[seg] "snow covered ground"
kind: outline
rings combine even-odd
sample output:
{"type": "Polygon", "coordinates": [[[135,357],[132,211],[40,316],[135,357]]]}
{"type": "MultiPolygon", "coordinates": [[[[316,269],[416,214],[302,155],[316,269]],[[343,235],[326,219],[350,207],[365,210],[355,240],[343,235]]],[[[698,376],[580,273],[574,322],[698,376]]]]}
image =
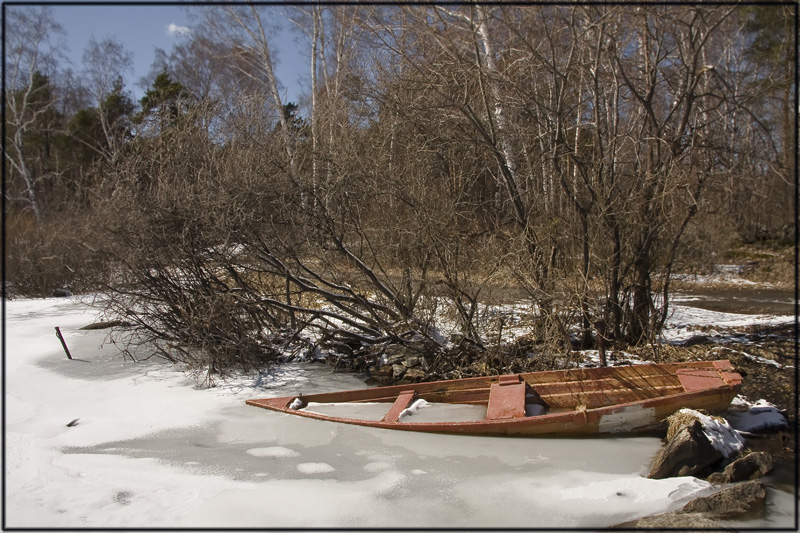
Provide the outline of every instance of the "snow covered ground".
{"type": "Polygon", "coordinates": [[[793,323],[795,317],[784,315],[754,315],[713,311],[691,305],[700,298],[696,296],[676,295],[671,299],[671,313],[666,323],[662,336],[668,342],[682,342],[695,335],[701,334],[711,337],[715,337],[715,341],[720,342],[727,340],[741,342],[741,336],[727,332],[726,329],[737,328],[753,325],[772,326],[793,323]]]}
{"type": "MultiPolygon", "coordinates": [[[[245,406],[248,398],[363,387],[363,383],[353,376],[332,374],[324,364],[296,364],[272,375],[242,376],[210,389],[198,389],[190,376],[162,362],[124,362],[116,346],[103,343],[107,332],[78,330],[96,319],[94,310],[74,299],[17,300],[6,302],[5,339],[5,462],[4,527],[56,528],[365,527],[523,527],[602,527],[682,506],[687,500],[714,490],[709,484],[690,477],[658,480],[642,477],[661,441],[651,437],[575,439],[520,439],[432,435],[389,431],[315,421],[245,406]],[[54,332],[59,326],[74,358],[68,361],[54,332]]],[[[747,523],[748,527],[787,527],[793,525],[793,495],[770,489],[767,518],[747,523]]]]}

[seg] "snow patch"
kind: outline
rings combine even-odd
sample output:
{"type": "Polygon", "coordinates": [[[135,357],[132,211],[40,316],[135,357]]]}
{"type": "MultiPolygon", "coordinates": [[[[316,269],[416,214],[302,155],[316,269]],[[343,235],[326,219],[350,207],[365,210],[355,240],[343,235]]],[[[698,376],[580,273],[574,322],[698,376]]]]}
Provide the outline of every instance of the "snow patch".
{"type": "Polygon", "coordinates": [[[696,335],[703,335],[714,338],[715,342],[734,342],[744,340],[742,335],[732,334],[720,331],[715,328],[742,328],[753,325],[776,326],[794,322],[794,316],[753,315],[719,312],[676,304],[681,301],[680,297],[674,297],[671,315],[666,322],[661,337],[666,341],[674,344],[681,343],[696,335]]]}
{"type": "Polygon", "coordinates": [[[697,274],[672,274],[670,278],[674,281],[679,281],[687,283],[694,283],[702,285],[730,285],[742,287],[770,286],[770,284],[759,283],[751,281],[741,277],[747,268],[743,265],[725,264],[720,264],[715,266],[715,273],[705,275],[697,274]]]}
{"type": "Polygon", "coordinates": [[[320,474],[329,473],[335,471],[334,467],[327,463],[302,463],[297,465],[297,469],[299,473],[306,474],[320,474]]]}
{"type": "Polygon", "coordinates": [[[402,411],[398,417],[398,421],[402,421],[405,418],[411,416],[421,408],[425,407],[429,403],[423,399],[418,399],[410,406],[402,411]]]}
{"type": "Polygon", "coordinates": [[[386,470],[391,469],[393,465],[388,462],[379,461],[377,462],[373,462],[366,464],[362,469],[369,472],[378,472],[386,470]]]}
{"type": "Polygon", "coordinates": [[[763,399],[760,399],[754,403],[749,402],[743,396],[739,395],[732,402],[726,417],[730,425],[738,431],[753,432],[784,428],[788,427],[788,423],[785,417],[775,405],[763,399]]]}
{"type": "MultiPolygon", "coordinates": [[[[632,365],[651,364],[652,362],[641,359],[639,356],[622,351],[607,351],[606,356],[608,366],[618,366],[630,364],[632,365]]],[[[601,365],[599,350],[594,349],[580,350],[583,361],[579,363],[579,367],[586,368],[600,367],[601,365]]]]}
{"type": "MultiPolygon", "coordinates": [[[[508,474],[506,478],[499,478],[500,483],[490,491],[483,483],[487,480],[477,480],[459,487],[459,492],[466,495],[466,491],[472,491],[489,505],[498,509],[498,512],[514,512],[508,506],[508,500],[529,499],[518,503],[525,508],[538,508],[542,514],[528,516],[536,520],[535,526],[545,523],[560,523],[563,528],[597,529],[598,523],[614,524],[649,515],[678,509],[689,499],[705,494],[714,489],[708,482],[691,477],[680,477],[655,480],[638,475],[609,475],[579,471],[564,471],[550,475],[546,472],[525,476],[508,474]],[[577,520],[559,521],[570,514],[579,508],[584,518],[577,520]]],[[[526,525],[531,528],[531,521],[526,525]]]]}
{"type": "Polygon", "coordinates": [[[254,448],[246,450],[246,453],[252,456],[262,458],[285,458],[296,457],[300,455],[300,453],[292,449],[280,446],[273,446],[275,447],[254,448]]]}
{"type": "Polygon", "coordinates": [[[671,501],[679,501],[711,488],[709,483],[690,476],[685,477],[669,478],[660,481],[670,481],[666,483],[653,483],[651,479],[640,477],[634,477],[621,480],[603,480],[590,482],[583,486],[566,488],[558,491],[558,495],[567,500],[577,500],[590,504],[612,503],[616,500],[623,499],[629,504],[646,505],[655,503],[666,498],[671,501]]]}
{"type": "Polygon", "coordinates": [[[303,401],[298,397],[293,400],[289,406],[289,409],[293,410],[297,410],[301,408],[303,405],[303,401]]]}
{"type": "Polygon", "coordinates": [[[783,367],[781,364],[771,359],[765,358],[751,354],[742,351],[741,353],[747,358],[751,360],[765,364],[768,364],[774,366],[779,369],[783,367]]]}
{"type": "Polygon", "coordinates": [[[689,414],[698,419],[701,423],[705,434],[714,448],[718,450],[726,459],[736,455],[744,448],[745,440],[727,421],[721,421],[691,409],[681,409],[679,412],[683,414],[689,414]]]}

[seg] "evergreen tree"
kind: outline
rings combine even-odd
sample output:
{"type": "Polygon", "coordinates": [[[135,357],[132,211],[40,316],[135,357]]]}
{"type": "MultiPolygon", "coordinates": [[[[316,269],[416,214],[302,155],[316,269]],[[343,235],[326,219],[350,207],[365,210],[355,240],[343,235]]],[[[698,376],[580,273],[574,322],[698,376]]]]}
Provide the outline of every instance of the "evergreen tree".
{"type": "Polygon", "coordinates": [[[155,79],[151,88],[147,90],[140,102],[141,110],[135,119],[136,124],[144,125],[149,123],[161,130],[175,122],[179,115],[187,110],[190,94],[181,83],[172,80],[166,71],[162,71],[155,79]]]}

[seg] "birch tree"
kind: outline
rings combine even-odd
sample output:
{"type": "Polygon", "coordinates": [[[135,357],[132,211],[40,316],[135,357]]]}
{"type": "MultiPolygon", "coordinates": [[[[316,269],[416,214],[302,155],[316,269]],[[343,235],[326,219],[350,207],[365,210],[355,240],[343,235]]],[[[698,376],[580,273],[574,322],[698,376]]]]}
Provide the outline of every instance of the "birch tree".
{"type": "Polygon", "coordinates": [[[270,36],[274,28],[275,22],[270,23],[269,11],[277,8],[260,6],[252,3],[244,5],[232,5],[218,6],[208,11],[205,18],[205,24],[211,35],[227,46],[226,56],[239,73],[253,81],[255,86],[261,86],[272,103],[272,110],[281,126],[281,136],[293,179],[299,182],[300,178],[296,156],[296,130],[291,122],[291,118],[285,111],[287,103],[283,97],[275,71],[276,57],[270,36]]]}
{"type": "Polygon", "coordinates": [[[97,115],[103,134],[105,142],[104,146],[95,147],[107,160],[112,161],[117,156],[122,140],[120,136],[120,122],[126,120],[126,115],[112,112],[110,99],[116,100],[128,97],[122,93],[125,75],[133,72],[133,54],[125,49],[119,41],[109,36],[98,41],[93,36],[89,41],[82,55],[83,75],[94,105],[97,111],[97,115]]]}
{"type": "Polygon", "coordinates": [[[47,7],[31,8],[10,7],[6,12],[5,56],[5,76],[4,83],[6,118],[6,141],[5,159],[15,178],[20,180],[23,188],[21,197],[33,212],[37,224],[41,224],[44,217],[43,206],[37,190],[41,183],[57,176],[57,171],[47,171],[32,161],[31,148],[28,143],[30,134],[44,133],[55,127],[57,97],[50,82],[62,57],[64,31],[53,17],[52,10],[47,7]]]}
{"type": "Polygon", "coordinates": [[[542,309],[560,291],[574,294],[580,317],[584,347],[592,342],[592,324],[598,322],[598,338],[635,343],[654,340],[668,310],[668,280],[685,232],[696,213],[708,182],[733,169],[726,166],[721,155],[734,147],[719,132],[736,108],[742,105],[727,82],[720,53],[728,36],[721,30],[737,8],[729,6],[590,6],[467,6],[461,7],[410,7],[373,17],[372,26],[384,49],[409,67],[396,79],[428,104],[428,122],[433,112],[457,125],[458,119],[447,111],[454,109],[493,153],[511,210],[526,241],[542,309]],[[605,287],[599,295],[596,279],[605,280],[605,287]]]}
{"type": "Polygon", "coordinates": [[[354,33],[355,26],[353,21],[355,9],[339,6],[326,8],[320,5],[315,5],[308,8],[297,7],[297,15],[293,17],[292,21],[310,43],[309,68],[310,85],[309,90],[310,107],[309,114],[311,145],[311,180],[315,198],[326,203],[324,188],[316,189],[322,180],[321,167],[325,167],[325,182],[331,181],[336,147],[335,132],[347,107],[341,100],[341,86],[357,37],[354,33]],[[323,135],[323,129],[327,130],[323,135]]]}

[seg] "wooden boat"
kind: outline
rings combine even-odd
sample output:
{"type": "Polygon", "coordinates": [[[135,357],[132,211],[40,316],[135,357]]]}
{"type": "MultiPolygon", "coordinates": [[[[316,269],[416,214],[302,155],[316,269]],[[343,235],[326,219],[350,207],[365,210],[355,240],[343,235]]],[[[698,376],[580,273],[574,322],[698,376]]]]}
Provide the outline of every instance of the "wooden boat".
{"type": "Polygon", "coordinates": [[[682,408],[702,409],[712,412],[724,411],[741,387],[741,377],[727,360],[719,361],[633,365],[614,367],[560,370],[390,386],[358,390],[275,398],[247,400],[247,404],[289,414],[327,421],[398,430],[459,434],[522,436],[543,435],[577,435],[638,432],[655,429],[665,418],[682,408]]]}

